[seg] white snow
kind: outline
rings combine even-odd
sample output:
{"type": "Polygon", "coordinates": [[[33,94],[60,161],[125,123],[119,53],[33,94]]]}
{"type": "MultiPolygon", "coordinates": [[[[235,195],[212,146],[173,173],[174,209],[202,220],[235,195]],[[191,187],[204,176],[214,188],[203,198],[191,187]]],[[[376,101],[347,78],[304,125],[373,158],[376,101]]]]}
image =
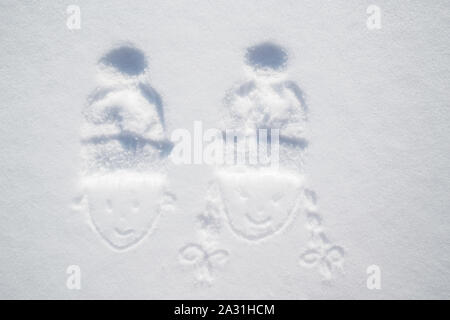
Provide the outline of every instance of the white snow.
{"type": "Polygon", "coordinates": [[[327,1],[323,0],[173,1],[91,1],[61,2],[5,0],[0,5],[0,90],[1,98],[0,115],[0,298],[80,299],[85,298],[206,299],[450,298],[450,97],[449,93],[450,43],[448,38],[450,5],[447,1],[327,1]],[[240,130],[250,136],[259,128],[280,128],[280,168],[199,164],[174,164],[170,157],[172,131],[182,128],[194,135],[194,121],[201,121],[204,130],[211,128],[240,130]],[[382,29],[368,30],[366,8],[373,3],[381,9],[382,29]],[[66,7],[72,4],[80,6],[81,30],[68,30],[66,7]],[[68,290],[66,269],[73,264],[81,268],[81,290],[68,290]],[[373,264],[381,269],[381,290],[368,290],[366,269],[373,264]]]}

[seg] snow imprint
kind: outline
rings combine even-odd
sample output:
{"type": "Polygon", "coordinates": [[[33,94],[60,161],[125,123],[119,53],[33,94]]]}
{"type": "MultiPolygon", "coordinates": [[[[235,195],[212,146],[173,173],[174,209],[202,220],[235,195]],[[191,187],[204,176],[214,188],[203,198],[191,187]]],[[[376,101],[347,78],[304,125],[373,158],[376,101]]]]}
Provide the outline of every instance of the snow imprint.
{"type": "MultiPolygon", "coordinates": [[[[324,278],[330,279],[334,270],[342,269],[345,251],[342,247],[332,245],[325,235],[321,225],[322,220],[318,212],[315,193],[305,187],[304,158],[308,144],[306,135],[307,107],[302,90],[295,82],[288,80],[285,72],[289,56],[284,49],[272,43],[262,43],[248,49],[245,57],[248,79],[227,93],[224,101],[227,114],[224,120],[225,128],[233,130],[244,136],[256,135],[257,129],[278,129],[280,146],[280,169],[274,169],[260,165],[252,166],[248,165],[216,168],[215,175],[209,190],[204,215],[209,217],[209,228],[208,233],[217,247],[220,229],[210,226],[221,226],[224,220],[237,239],[259,244],[283,233],[299,213],[306,213],[310,222],[307,227],[311,234],[308,250],[300,256],[300,265],[308,267],[317,267],[324,278]]],[[[196,256],[207,257],[205,252],[196,256]]]]}
{"type": "Polygon", "coordinates": [[[172,145],[166,137],[162,98],[148,83],[147,59],[141,51],[130,45],[125,45],[108,51],[98,62],[98,87],[89,97],[83,113],[85,121],[82,130],[82,155],[84,167],[81,178],[82,198],[82,207],[89,215],[92,227],[111,249],[124,250],[136,246],[153,230],[161,213],[171,207],[176,199],[167,189],[167,182],[163,167],[172,145]]]}

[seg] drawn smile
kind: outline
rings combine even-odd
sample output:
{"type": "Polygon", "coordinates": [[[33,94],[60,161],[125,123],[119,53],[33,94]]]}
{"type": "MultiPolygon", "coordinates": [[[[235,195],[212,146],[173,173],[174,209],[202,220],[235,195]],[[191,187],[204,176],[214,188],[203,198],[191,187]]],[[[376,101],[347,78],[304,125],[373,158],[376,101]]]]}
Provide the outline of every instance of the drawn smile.
{"type": "Polygon", "coordinates": [[[246,213],[246,218],[253,224],[262,227],[266,227],[271,224],[271,219],[269,216],[261,219],[258,218],[256,219],[249,214],[250,213],[246,213]]]}
{"type": "Polygon", "coordinates": [[[115,229],[114,227],[115,232],[120,236],[123,237],[127,237],[135,233],[135,230],[133,229],[120,229],[116,227],[115,229]]]}

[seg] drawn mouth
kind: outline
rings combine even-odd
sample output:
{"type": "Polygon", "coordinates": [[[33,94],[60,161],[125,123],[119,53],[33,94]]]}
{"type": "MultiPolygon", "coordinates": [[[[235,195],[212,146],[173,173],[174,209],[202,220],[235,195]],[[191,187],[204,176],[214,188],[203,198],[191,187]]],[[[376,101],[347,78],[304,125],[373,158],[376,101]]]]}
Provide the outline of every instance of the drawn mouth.
{"type": "Polygon", "coordinates": [[[248,213],[245,214],[246,218],[253,224],[260,227],[266,227],[271,224],[271,219],[270,217],[266,217],[262,219],[256,219],[253,217],[248,213]]]}
{"type": "Polygon", "coordinates": [[[135,230],[133,229],[123,229],[123,230],[118,228],[114,228],[115,232],[120,236],[123,237],[127,237],[133,234],[134,234],[135,230]]]}

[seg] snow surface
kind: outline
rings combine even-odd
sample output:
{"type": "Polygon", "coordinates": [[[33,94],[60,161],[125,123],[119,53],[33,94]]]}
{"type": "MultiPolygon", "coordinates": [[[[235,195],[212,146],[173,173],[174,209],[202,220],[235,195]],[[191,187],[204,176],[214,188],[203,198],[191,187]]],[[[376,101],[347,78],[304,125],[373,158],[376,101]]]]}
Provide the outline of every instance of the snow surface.
{"type": "Polygon", "coordinates": [[[0,161],[0,298],[80,299],[85,298],[207,299],[450,298],[450,140],[449,49],[450,5],[448,1],[266,1],[86,1],[4,1],[0,3],[1,146],[0,161]],[[169,155],[176,142],[170,140],[172,131],[182,128],[194,134],[194,121],[202,121],[203,129],[231,127],[249,134],[258,127],[280,128],[280,168],[211,166],[206,164],[173,164],[169,155]],[[367,8],[372,3],[382,9],[382,29],[370,31],[366,26],[367,8]],[[68,30],[66,7],[73,3],[81,8],[81,30],[68,30]],[[376,264],[381,270],[381,290],[369,290],[366,285],[368,266],[376,264]],[[82,290],[69,290],[66,286],[69,265],[80,266],[82,290]]]}

